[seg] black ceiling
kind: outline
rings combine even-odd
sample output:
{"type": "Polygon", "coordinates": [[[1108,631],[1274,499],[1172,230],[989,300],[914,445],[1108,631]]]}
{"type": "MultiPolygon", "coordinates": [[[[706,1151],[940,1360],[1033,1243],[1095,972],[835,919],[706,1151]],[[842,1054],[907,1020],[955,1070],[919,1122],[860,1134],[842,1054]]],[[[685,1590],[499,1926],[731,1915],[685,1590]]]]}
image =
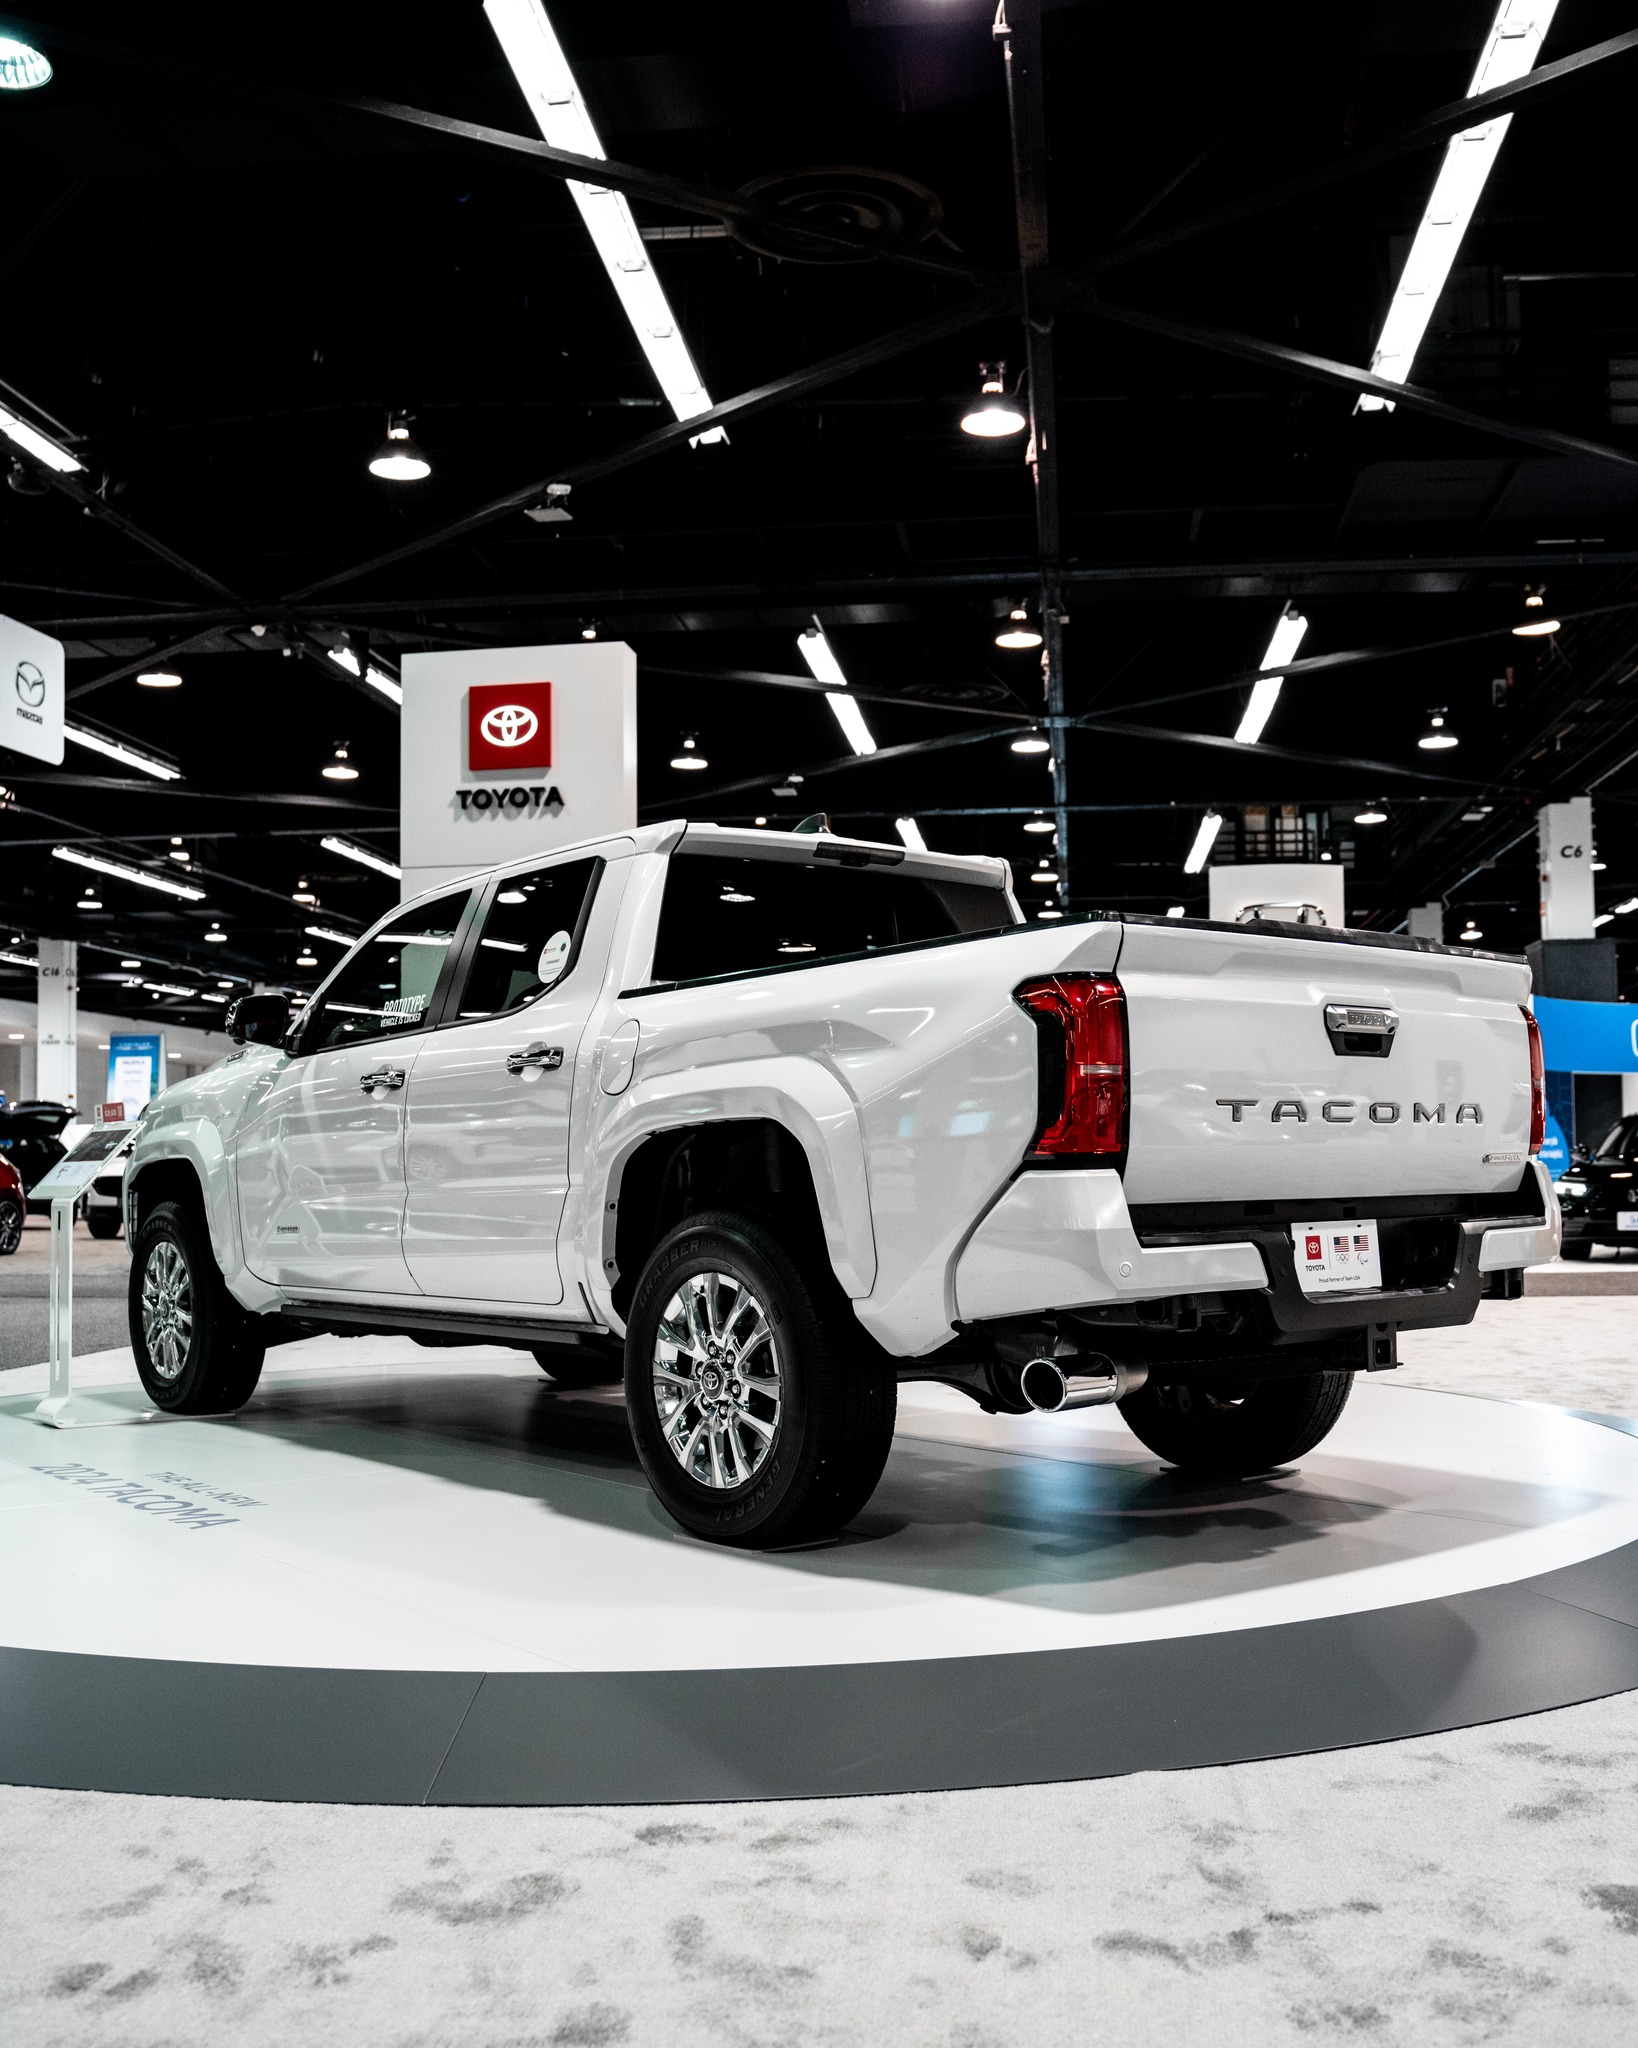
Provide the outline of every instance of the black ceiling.
{"type": "MultiPolygon", "coordinates": [[[[981,444],[956,430],[985,359],[1024,368],[1008,106],[988,0],[722,0],[709,10],[552,0],[550,11],[614,159],[701,188],[779,198],[783,173],[824,169],[821,188],[893,190],[928,239],[856,260],[779,261],[749,246],[778,230],[636,198],[644,227],[695,228],[649,247],[717,402],[928,322],[946,332],[731,421],[728,445],[621,457],[670,421],[555,169],[516,151],[408,118],[407,108],[532,138],[535,132],[478,3],[131,10],[77,3],[31,10],[57,75],[41,92],[1,95],[3,382],[72,433],[92,490],[0,489],[0,609],[66,640],[72,716],[174,757],[185,781],[160,786],[73,746],[60,772],[0,752],[0,912],[15,933],[81,937],[86,1003],[144,1014],[114,955],[302,986],[300,876],[340,927],[377,915],[393,885],[317,849],[333,830],[394,849],[397,719],[324,658],[341,633],[387,657],[418,648],[573,638],[587,621],[639,651],[643,814],[785,819],[823,806],[842,829],[881,835],[912,813],[934,846],[1026,857],[1021,812],[1052,802],[1046,767],[1007,745],[1043,701],[1038,658],[995,649],[996,613],[1040,585],[1035,495],[1020,439],[981,444]],[[49,853],[69,839],[152,860],[181,835],[209,897],[191,908],[109,881],[101,913],[75,911],[82,876],[49,853]],[[817,695],[730,676],[804,677],[795,634],[817,614],[862,694],[883,756],[855,765],[817,695]],[[389,408],[407,408],[434,475],[396,486],[366,473],[389,408]],[[537,525],[519,505],[554,476],[574,478],[571,525],[537,525]],[[682,732],[697,732],[712,771],[690,779],[666,766],[682,732]],[[141,690],[132,675],[170,648],[181,691],[141,690]],[[345,790],[318,777],[338,739],[362,771],[345,790]],[[807,776],[795,802],[769,793],[790,768],[807,776]]],[[[1492,5],[1377,4],[1165,11],[1048,4],[1044,26],[1051,267],[1034,300],[1051,315],[1056,360],[1071,907],[1205,908],[1180,864],[1205,806],[1295,803],[1350,872],[1350,915],[1386,927],[1433,897],[1505,948],[1535,936],[1532,813],[1543,798],[1594,789],[1609,902],[1638,892],[1638,390],[1611,392],[1638,351],[1638,279],[1626,134],[1638,55],[1613,55],[1520,108],[1414,373],[1438,409],[1356,414],[1352,389],[1283,355],[1365,364],[1443,140],[1184,238],[1164,232],[1308,172],[1343,166],[1464,93],[1492,5]],[[1293,599],[1312,625],[1261,749],[1226,744],[1277,613],[1293,599]],[[1565,630],[1547,643],[1510,638],[1524,584],[1544,581],[1565,630]],[[1431,707],[1444,706],[1462,746],[1437,757],[1415,747],[1431,707]],[[1353,826],[1364,798],[1385,801],[1387,825],[1353,826]]],[[[1562,0],[1542,64],[1628,32],[1629,9],[1562,0]]]]}

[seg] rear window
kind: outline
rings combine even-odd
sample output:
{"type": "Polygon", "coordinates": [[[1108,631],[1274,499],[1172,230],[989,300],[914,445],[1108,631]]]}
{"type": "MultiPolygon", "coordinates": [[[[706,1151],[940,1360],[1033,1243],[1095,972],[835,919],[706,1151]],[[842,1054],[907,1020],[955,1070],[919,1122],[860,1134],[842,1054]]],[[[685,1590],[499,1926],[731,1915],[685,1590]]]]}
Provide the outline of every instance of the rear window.
{"type": "Polygon", "coordinates": [[[816,961],[920,941],[1009,928],[1012,923],[1004,891],[969,884],[931,881],[889,869],[805,865],[782,861],[679,855],[669,863],[653,972],[656,982],[682,981],[816,961]]]}

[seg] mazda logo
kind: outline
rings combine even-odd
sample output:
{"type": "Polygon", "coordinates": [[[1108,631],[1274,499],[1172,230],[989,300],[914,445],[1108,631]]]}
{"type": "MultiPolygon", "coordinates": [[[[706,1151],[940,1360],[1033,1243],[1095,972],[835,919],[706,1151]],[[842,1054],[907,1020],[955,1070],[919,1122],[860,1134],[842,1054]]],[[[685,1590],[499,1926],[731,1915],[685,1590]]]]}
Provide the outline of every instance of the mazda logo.
{"type": "Polygon", "coordinates": [[[40,669],[29,661],[19,661],[15,674],[15,687],[17,695],[21,702],[30,707],[37,707],[44,703],[47,687],[46,678],[40,669]]]}
{"type": "Polygon", "coordinates": [[[525,744],[535,736],[539,726],[539,720],[535,712],[526,706],[517,704],[505,704],[493,708],[482,716],[480,727],[483,737],[496,747],[511,748],[525,744]]]}

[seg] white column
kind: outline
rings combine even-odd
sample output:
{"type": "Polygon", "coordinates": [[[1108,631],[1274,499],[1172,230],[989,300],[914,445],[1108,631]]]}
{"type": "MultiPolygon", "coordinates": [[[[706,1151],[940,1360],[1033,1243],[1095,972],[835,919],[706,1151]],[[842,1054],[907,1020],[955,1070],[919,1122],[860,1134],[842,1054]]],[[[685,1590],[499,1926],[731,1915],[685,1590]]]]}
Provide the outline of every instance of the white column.
{"type": "Polygon", "coordinates": [[[1596,937],[1594,879],[1591,865],[1594,855],[1592,808],[1590,796],[1544,806],[1538,814],[1541,937],[1546,940],[1583,939],[1596,937]]]}
{"type": "Polygon", "coordinates": [[[41,937],[37,944],[38,968],[38,1022],[35,1091],[39,1099],[61,1101],[77,1108],[77,943],[41,937]]]}

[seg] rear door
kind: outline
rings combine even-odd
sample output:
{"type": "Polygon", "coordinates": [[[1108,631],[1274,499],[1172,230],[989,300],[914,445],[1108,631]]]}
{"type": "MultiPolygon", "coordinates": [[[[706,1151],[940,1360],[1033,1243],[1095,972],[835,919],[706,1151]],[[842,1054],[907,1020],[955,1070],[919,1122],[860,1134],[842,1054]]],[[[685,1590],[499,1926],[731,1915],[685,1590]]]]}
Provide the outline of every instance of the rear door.
{"type": "Polygon", "coordinates": [[[453,968],[453,954],[474,892],[464,887],[430,903],[409,907],[360,944],[322,991],[303,1025],[297,1054],[271,1076],[264,1097],[241,1120],[235,1154],[246,1263],[257,1275],[286,1288],[398,1294],[416,1291],[403,1252],[405,1185],[403,1134],[405,1093],[453,968]]]}
{"type": "Polygon", "coordinates": [[[556,1244],[569,1185],[571,1116],[580,1042],[599,991],[627,860],[579,856],[500,876],[488,892],[445,1023],[423,1048],[408,1085],[405,1251],[410,1274],[425,1294],[466,1301],[555,1305],[564,1298],[556,1244]]]}
{"type": "Polygon", "coordinates": [[[1128,1006],[1131,1103],[1126,1195],[1133,1204],[1410,1194],[1499,1193],[1518,1186],[1528,1153],[1531,1092],[1527,1031],[1521,1009],[1531,983],[1525,963],[1261,932],[1134,925],[1125,927],[1117,970],[1128,1006]],[[1388,1035],[1369,1029],[1371,1012],[1396,1026],[1388,1035]],[[1350,1010],[1364,1029],[1346,1029],[1350,1010]]]}

